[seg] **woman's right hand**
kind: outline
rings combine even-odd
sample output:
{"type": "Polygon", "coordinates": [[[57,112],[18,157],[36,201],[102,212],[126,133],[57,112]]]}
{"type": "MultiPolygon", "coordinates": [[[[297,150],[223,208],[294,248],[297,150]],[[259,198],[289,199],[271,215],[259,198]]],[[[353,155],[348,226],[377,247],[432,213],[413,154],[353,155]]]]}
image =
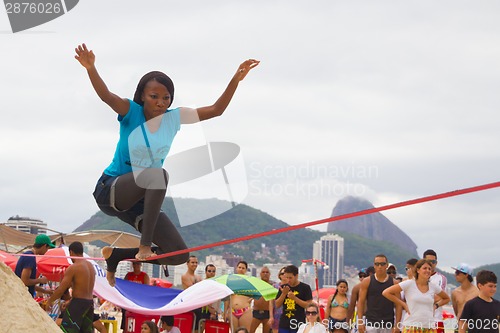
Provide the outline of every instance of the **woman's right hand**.
{"type": "Polygon", "coordinates": [[[82,45],[78,45],[78,47],[74,49],[77,54],[76,56],[75,54],[75,59],[79,61],[82,66],[87,69],[89,69],[93,67],[95,62],[95,56],[92,50],[88,50],[84,42],[82,45]]]}

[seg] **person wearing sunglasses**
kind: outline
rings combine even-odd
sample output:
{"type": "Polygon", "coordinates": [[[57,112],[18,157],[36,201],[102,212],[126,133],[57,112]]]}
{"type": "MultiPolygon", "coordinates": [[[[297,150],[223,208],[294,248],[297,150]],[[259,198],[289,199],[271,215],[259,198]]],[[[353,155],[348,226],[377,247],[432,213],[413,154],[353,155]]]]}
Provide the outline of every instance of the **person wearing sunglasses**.
{"type": "MultiPolygon", "coordinates": [[[[217,320],[218,317],[218,313],[217,309],[220,309],[221,302],[220,300],[216,302],[201,308],[201,319],[209,320],[207,319],[216,320],[217,320]]],[[[207,264],[205,267],[205,279],[215,278],[216,274],[216,266],[212,264],[207,264]]],[[[204,321],[200,321],[203,328],[199,330],[203,331],[204,327],[204,321]]]]}
{"type": "Polygon", "coordinates": [[[305,323],[300,323],[297,333],[326,333],[327,331],[324,325],[320,322],[319,309],[316,303],[309,303],[307,306],[305,311],[306,319],[305,323]]]}
{"type": "Polygon", "coordinates": [[[216,276],[216,266],[212,264],[207,264],[205,268],[205,278],[207,279],[212,278],[216,276]]]}
{"type": "Polygon", "coordinates": [[[390,301],[382,295],[382,292],[395,284],[394,278],[387,274],[388,258],[383,254],[377,254],[374,259],[375,274],[366,279],[361,282],[358,304],[358,318],[366,317],[358,323],[358,329],[360,333],[390,333],[397,330],[397,326],[401,318],[401,306],[390,301]]]}
{"type": "Polygon", "coordinates": [[[465,303],[479,295],[479,290],[473,283],[473,270],[468,264],[462,263],[457,266],[451,268],[455,270],[455,277],[456,281],[461,285],[453,290],[451,295],[452,305],[457,319],[461,316],[465,303]]]}
{"type": "Polygon", "coordinates": [[[415,266],[418,260],[419,259],[414,258],[410,258],[412,259],[407,260],[405,268],[407,279],[412,279],[414,278],[415,266]]]}
{"type": "MultiPolygon", "coordinates": [[[[429,260],[431,265],[432,273],[430,278],[430,282],[438,285],[442,290],[446,290],[447,280],[445,276],[439,273],[436,269],[438,261],[437,260],[437,255],[435,251],[431,249],[427,249],[423,254],[423,258],[429,260]]],[[[437,333],[445,333],[444,327],[444,323],[442,313],[442,307],[438,307],[434,312],[434,317],[437,329],[437,333]]],[[[435,303],[440,302],[440,297],[436,295],[435,303]]]]}
{"type": "MultiPolygon", "coordinates": [[[[279,323],[283,308],[282,306],[280,307],[276,307],[276,303],[275,300],[271,300],[270,313],[270,318],[268,322],[271,328],[272,332],[273,333],[278,333],[279,327],[279,323]]],[[[278,274],[279,281],[275,282],[273,285],[276,289],[281,290],[281,286],[287,284],[287,280],[285,279],[284,274],[285,267],[281,268],[278,274]]]]}
{"type": "Polygon", "coordinates": [[[394,278],[397,276],[397,270],[395,265],[391,263],[389,263],[387,267],[387,274],[394,278]]]}

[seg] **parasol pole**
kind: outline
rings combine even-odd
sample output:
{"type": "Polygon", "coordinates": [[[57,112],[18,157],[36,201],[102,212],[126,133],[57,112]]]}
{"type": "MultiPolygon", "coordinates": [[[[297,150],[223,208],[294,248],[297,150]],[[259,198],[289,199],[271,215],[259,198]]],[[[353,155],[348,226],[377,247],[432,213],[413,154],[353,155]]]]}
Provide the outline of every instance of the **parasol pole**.
{"type": "Polygon", "coordinates": [[[323,266],[328,267],[326,263],[314,258],[310,259],[308,259],[302,260],[303,263],[310,262],[314,265],[315,277],[315,286],[317,294],[316,299],[316,301],[319,307],[319,286],[318,271],[318,267],[317,265],[319,264],[323,266]]]}
{"type": "Polygon", "coordinates": [[[316,300],[319,307],[319,289],[318,274],[318,270],[317,263],[315,260],[314,264],[315,274],[315,283],[317,294],[317,300],[316,300]]]}

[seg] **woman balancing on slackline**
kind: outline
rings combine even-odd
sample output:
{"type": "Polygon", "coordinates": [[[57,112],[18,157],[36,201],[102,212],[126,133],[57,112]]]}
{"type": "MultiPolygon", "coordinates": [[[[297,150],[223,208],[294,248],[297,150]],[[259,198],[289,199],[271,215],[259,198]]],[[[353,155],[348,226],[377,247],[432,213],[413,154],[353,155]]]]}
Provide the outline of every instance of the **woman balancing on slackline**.
{"type": "Polygon", "coordinates": [[[166,265],[178,265],[187,261],[189,253],[155,260],[155,255],[186,249],[186,245],[176,228],[161,208],[167,189],[168,175],[162,167],[176,133],[180,128],[180,124],[193,123],[219,116],[224,112],[231,100],[241,80],[245,78],[249,71],[258,65],[259,61],[251,59],[245,61],[240,65],[223,93],[213,105],[195,109],[183,107],[168,109],[171,105],[174,97],[174,86],[172,80],[162,72],[155,71],[145,74],[139,82],[132,101],[110,92],[96,70],[94,53],[83,44],[77,47],[75,57],[87,71],[92,85],[99,97],[117,113],[120,126],[120,136],[112,162],[104,171],[98,181],[93,194],[101,211],[108,215],[117,217],[137,229],[141,234],[140,247],[132,249],[125,249],[106,247],[102,251],[107,263],[107,279],[111,286],[115,284],[115,271],[120,260],[137,258],[135,259],[166,265]],[[158,248],[150,248],[153,242],[158,248]]]}

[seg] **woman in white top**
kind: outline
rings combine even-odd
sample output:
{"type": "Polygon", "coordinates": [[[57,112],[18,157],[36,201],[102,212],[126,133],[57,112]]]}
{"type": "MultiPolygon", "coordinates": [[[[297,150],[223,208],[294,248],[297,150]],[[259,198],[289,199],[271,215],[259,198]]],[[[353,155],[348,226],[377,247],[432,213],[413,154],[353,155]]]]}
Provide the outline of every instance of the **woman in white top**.
{"type": "Polygon", "coordinates": [[[432,271],[432,265],[430,261],[425,259],[421,259],[416,263],[414,272],[415,276],[414,279],[410,279],[385,289],[382,294],[388,299],[395,303],[403,307],[407,314],[402,323],[404,333],[422,332],[427,333],[435,333],[436,331],[434,316],[434,311],[439,307],[448,303],[450,299],[448,295],[437,285],[429,282],[432,271]],[[404,292],[406,303],[400,299],[401,290],[404,292]],[[441,298],[438,303],[433,301],[436,294],[441,298]]]}
{"type": "Polygon", "coordinates": [[[306,308],[305,312],[306,316],[306,323],[301,323],[298,329],[297,333],[327,333],[325,326],[320,322],[319,315],[319,309],[316,303],[310,303],[306,308]]]}

